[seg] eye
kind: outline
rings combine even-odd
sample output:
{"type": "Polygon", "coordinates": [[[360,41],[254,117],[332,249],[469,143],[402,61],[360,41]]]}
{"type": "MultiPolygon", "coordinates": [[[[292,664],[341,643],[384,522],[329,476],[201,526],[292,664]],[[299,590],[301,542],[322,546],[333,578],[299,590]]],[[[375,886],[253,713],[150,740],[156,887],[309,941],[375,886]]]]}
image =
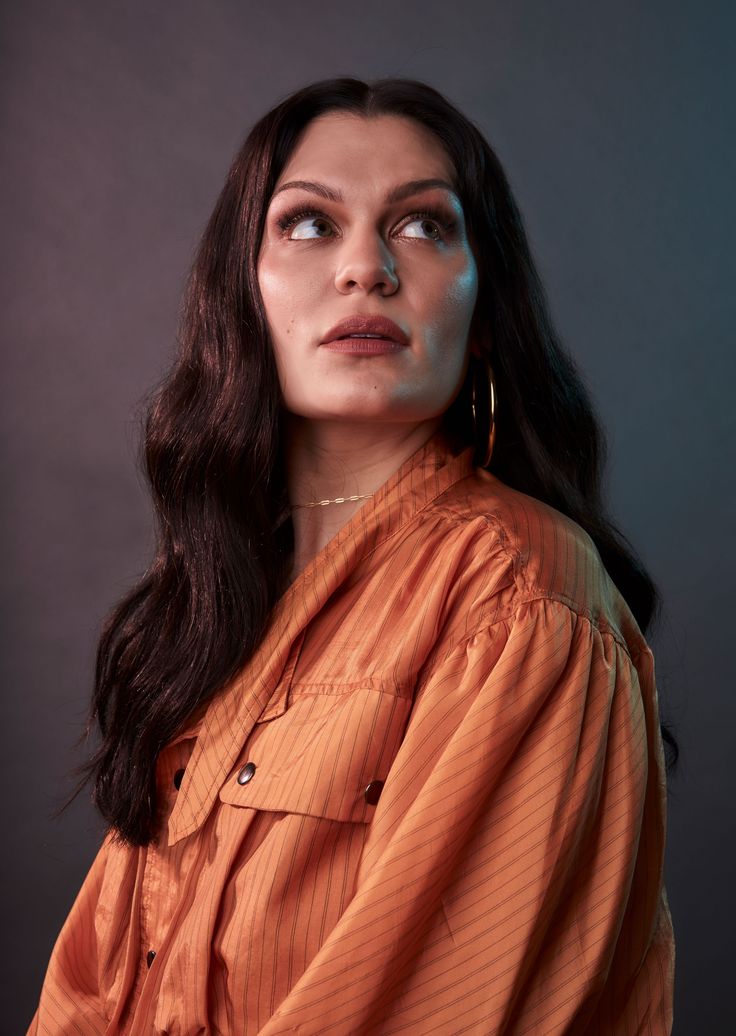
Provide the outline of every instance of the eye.
{"type": "MultiPolygon", "coordinates": [[[[276,220],[282,234],[290,240],[313,240],[334,237],[332,221],[321,210],[300,208],[285,212],[276,220]],[[300,230],[294,232],[303,222],[305,226],[304,231],[300,230]]],[[[410,214],[405,220],[398,236],[418,240],[442,242],[451,236],[457,225],[456,221],[446,212],[439,208],[429,207],[421,211],[410,214]],[[406,232],[406,228],[416,224],[420,226],[420,232],[406,232]]]]}
{"type": "MultiPolygon", "coordinates": [[[[442,228],[437,221],[431,218],[427,215],[422,214],[411,218],[408,222],[404,224],[404,234],[406,231],[406,227],[416,224],[420,225],[423,231],[428,234],[428,239],[437,241],[442,240],[442,228]]],[[[414,237],[420,237],[421,235],[411,233],[405,236],[414,237]]]]}
{"type": "Polygon", "coordinates": [[[321,212],[317,210],[298,210],[285,213],[277,220],[278,225],[284,235],[293,240],[313,239],[328,236],[321,233],[303,233],[295,234],[289,232],[307,219],[312,221],[312,226],[306,229],[318,230],[330,226],[328,218],[321,212]]]}
{"type": "Polygon", "coordinates": [[[456,222],[450,215],[440,208],[429,207],[419,212],[412,213],[403,225],[405,234],[405,228],[414,224],[419,224],[423,232],[419,234],[409,233],[404,236],[421,240],[441,242],[451,236],[456,226],[456,222]]]}

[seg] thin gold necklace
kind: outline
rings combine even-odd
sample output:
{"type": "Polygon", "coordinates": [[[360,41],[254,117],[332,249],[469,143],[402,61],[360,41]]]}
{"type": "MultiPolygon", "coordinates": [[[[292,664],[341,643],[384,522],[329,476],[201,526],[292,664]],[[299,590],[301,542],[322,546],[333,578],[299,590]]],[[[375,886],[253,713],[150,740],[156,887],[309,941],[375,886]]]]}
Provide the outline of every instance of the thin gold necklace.
{"type": "Polygon", "coordinates": [[[291,508],[298,508],[324,506],[334,503],[338,503],[353,502],[361,499],[365,499],[374,495],[373,493],[370,494],[354,495],[346,497],[339,497],[332,500],[327,499],[318,501],[301,504],[293,504],[291,508]]]}

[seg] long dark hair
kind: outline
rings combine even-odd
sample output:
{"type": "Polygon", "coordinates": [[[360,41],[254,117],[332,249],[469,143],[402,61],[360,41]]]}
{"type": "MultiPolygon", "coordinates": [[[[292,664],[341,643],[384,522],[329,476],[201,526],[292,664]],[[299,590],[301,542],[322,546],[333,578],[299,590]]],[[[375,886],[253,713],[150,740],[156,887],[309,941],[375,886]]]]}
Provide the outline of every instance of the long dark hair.
{"type": "MultiPolygon", "coordinates": [[[[470,332],[492,362],[499,397],[496,440],[490,468],[502,481],[544,501],[571,517],[591,535],[606,567],[645,633],[659,603],[659,593],[629,543],[604,514],[600,488],[606,445],[582,379],[554,330],[542,285],[531,256],[522,220],[501,164],[479,130],[435,89],[416,80],[385,79],[367,83],[348,77],[315,82],[287,97],[256,123],[234,159],[195,256],[185,292],[179,330],[179,352],[169,373],[152,395],[145,420],[144,463],[157,515],[157,548],[151,566],[108,616],[99,641],[89,730],[99,723],[100,747],[81,772],[93,782],[93,801],[119,836],[133,844],[145,845],[156,832],[155,761],[159,752],[199,707],[203,707],[251,656],[264,635],[272,610],[288,584],[294,546],[283,459],[281,392],[255,267],[266,215],[274,185],[307,124],[321,114],[337,109],[365,117],[388,114],[410,117],[434,132],[451,159],[479,274],[478,299],[470,332]]],[[[461,443],[473,444],[469,398],[472,363],[465,384],[444,417],[445,426],[461,443]]],[[[678,747],[667,726],[661,728],[674,764],[678,747]]]]}

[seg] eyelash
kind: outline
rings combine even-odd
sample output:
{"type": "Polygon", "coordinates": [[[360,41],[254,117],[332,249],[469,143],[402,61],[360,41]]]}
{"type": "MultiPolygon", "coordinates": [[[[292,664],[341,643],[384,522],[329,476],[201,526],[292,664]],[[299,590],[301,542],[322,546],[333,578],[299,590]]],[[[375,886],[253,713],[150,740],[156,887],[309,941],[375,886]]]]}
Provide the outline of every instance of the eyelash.
{"type": "MultiPolygon", "coordinates": [[[[418,219],[427,219],[436,224],[442,233],[442,239],[427,238],[428,241],[437,240],[443,240],[450,236],[457,226],[456,221],[448,219],[444,211],[439,207],[427,206],[423,210],[415,212],[409,215],[405,222],[410,223],[418,219]]],[[[283,213],[276,221],[283,234],[303,219],[319,217],[331,221],[329,217],[321,210],[296,208],[283,213]]],[[[319,240],[319,238],[313,238],[305,240],[319,240]]]]}

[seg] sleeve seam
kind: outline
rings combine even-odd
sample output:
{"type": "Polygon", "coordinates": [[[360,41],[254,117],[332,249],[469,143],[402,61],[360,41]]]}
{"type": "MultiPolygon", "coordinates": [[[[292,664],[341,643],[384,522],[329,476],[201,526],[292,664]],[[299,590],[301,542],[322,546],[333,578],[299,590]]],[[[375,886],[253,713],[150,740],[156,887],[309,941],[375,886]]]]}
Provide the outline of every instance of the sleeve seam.
{"type": "MultiPolygon", "coordinates": [[[[628,644],[624,637],[601,616],[596,617],[593,612],[578,601],[559,591],[547,590],[531,585],[527,577],[527,572],[519,551],[511,547],[505,527],[494,513],[477,513],[472,519],[480,519],[497,534],[499,551],[505,555],[510,564],[514,582],[519,595],[505,609],[496,612],[492,619],[485,618],[469,633],[464,633],[454,644],[455,648],[482,630],[501,622],[505,621],[513,615],[520,604],[539,599],[555,600],[565,605],[582,618],[587,619],[591,626],[601,633],[610,636],[622,648],[632,661],[647,647],[646,643],[633,647],[628,644]]],[[[440,506],[435,508],[435,512],[447,518],[456,520],[461,517],[448,508],[440,506]]]]}
{"type": "Polygon", "coordinates": [[[629,645],[616,631],[607,626],[602,626],[596,620],[591,612],[583,607],[576,601],[559,592],[538,590],[522,597],[518,597],[506,608],[491,619],[486,619],[461,635],[449,645],[441,657],[434,661],[433,665],[439,665],[445,662],[450,655],[480,633],[489,631],[500,624],[505,623],[515,615],[520,606],[539,600],[550,600],[561,604],[587,623],[602,636],[608,636],[619,645],[634,665],[634,655],[629,645]]]}

